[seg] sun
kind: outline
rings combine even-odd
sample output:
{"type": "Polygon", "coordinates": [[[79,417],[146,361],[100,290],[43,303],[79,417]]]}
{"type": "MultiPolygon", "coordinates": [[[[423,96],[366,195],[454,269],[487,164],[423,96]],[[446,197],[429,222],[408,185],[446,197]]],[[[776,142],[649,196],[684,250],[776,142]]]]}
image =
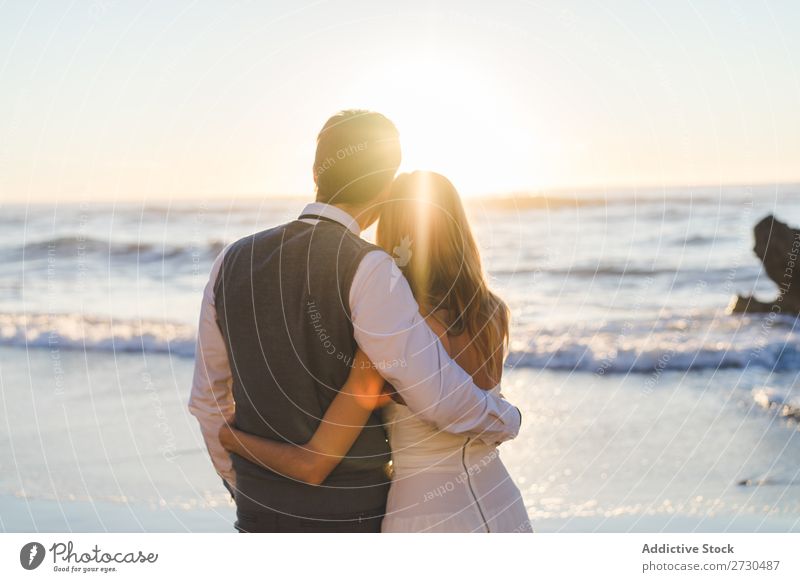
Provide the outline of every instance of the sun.
{"type": "Polygon", "coordinates": [[[364,103],[367,108],[383,112],[395,122],[400,132],[403,152],[401,171],[430,170],[445,174],[464,195],[495,194],[534,189],[539,177],[536,136],[520,123],[512,93],[504,90],[488,72],[459,63],[431,59],[428,54],[415,57],[406,56],[402,61],[386,64],[379,75],[352,87],[351,103],[364,103]]]}

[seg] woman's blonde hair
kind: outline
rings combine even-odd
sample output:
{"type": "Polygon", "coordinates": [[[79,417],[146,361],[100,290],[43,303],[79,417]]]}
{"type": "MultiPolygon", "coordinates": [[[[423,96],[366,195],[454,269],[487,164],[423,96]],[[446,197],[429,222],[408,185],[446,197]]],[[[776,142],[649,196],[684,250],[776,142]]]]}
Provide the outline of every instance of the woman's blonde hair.
{"type": "Polygon", "coordinates": [[[377,232],[377,243],[395,257],[408,282],[415,297],[425,311],[432,314],[443,308],[449,314],[448,335],[457,336],[465,332],[470,334],[472,348],[476,351],[484,371],[494,381],[500,381],[504,351],[507,346],[509,331],[509,311],[505,303],[488,288],[478,249],[459,195],[452,183],[442,175],[432,172],[419,171],[400,175],[393,182],[389,197],[383,206],[377,232]]]}

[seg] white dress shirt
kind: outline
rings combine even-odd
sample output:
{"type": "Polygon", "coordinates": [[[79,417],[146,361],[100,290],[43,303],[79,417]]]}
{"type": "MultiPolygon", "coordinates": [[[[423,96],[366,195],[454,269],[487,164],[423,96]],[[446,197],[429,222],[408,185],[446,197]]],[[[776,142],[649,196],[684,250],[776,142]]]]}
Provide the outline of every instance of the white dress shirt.
{"type": "MultiPolygon", "coordinates": [[[[441,430],[456,434],[471,435],[492,445],[516,437],[522,418],[517,409],[502,398],[478,388],[470,376],[451,359],[436,335],[423,319],[409,286],[392,257],[384,251],[375,250],[366,254],[357,268],[351,286],[349,301],[356,342],[374,364],[383,377],[397,389],[411,412],[441,430]]],[[[218,433],[224,422],[233,423],[235,406],[232,393],[232,376],[224,340],[216,320],[214,287],[227,247],[215,260],[203,295],[198,332],[195,367],[189,409],[198,420],[215,469],[232,487],[236,485],[230,457],[219,442],[218,433]]],[[[360,237],[360,229],[355,219],[339,208],[321,203],[310,203],[302,213],[318,215],[337,221],[360,237]]],[[[312,225],[318,220],[302,219],[312,225]]]]}

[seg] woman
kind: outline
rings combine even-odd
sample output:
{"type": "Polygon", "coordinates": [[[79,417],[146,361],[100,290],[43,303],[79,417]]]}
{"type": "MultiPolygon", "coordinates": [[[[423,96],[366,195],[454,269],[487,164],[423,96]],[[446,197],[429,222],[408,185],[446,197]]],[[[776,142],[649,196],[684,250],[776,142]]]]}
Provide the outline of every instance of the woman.
{"type": "MultiPolygon", "coordinates": [[[[384,418],[392,451],[394,473],[382,527],[383,532],[519,532],[532,531],[520,494],[498,456],[497,448],[471,438],[443,432],[415,417],[406,407],[383,394],[384,381],[367,357],[358,350],[351,373],[308,444],[298,445],[268,440],[224,426],[219,436],[226,449],[286,476],[313,484],[321,484],[351,447],[374,406],[385,405],[384,418]]],[[[381,215],[377,232],[377,243],[395,256],[419,304],[421,313],[453,359],[472,376],[476,385],[485,390],[499,391],[509,325],[507,305],[488,289],[481,266],[480,255],[456,189],[444,176],[430,172],[415,172],[397,177],[381,215]]]]}

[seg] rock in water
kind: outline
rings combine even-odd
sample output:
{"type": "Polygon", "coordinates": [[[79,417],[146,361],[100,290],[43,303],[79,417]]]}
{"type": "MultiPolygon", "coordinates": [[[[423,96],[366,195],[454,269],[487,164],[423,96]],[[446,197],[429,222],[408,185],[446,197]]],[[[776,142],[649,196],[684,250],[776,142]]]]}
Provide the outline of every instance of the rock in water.
{"type": "Polygon", "coordinates": [[[800,275],[795,276],[800,266],[797,259],[800,255],[800,229],[795,229],[769,215],[760,221],[754,228],[755,242],[754,251],[763,264],[766,273],[778,287],[778,297],[772,301],[766,302],[758,300],[751,296],[745,297],[739,296],[732,302],[730,310],[734,313],[753,313],[774,312],[778,314],[796,315],[800,314],[800,275]]]}

